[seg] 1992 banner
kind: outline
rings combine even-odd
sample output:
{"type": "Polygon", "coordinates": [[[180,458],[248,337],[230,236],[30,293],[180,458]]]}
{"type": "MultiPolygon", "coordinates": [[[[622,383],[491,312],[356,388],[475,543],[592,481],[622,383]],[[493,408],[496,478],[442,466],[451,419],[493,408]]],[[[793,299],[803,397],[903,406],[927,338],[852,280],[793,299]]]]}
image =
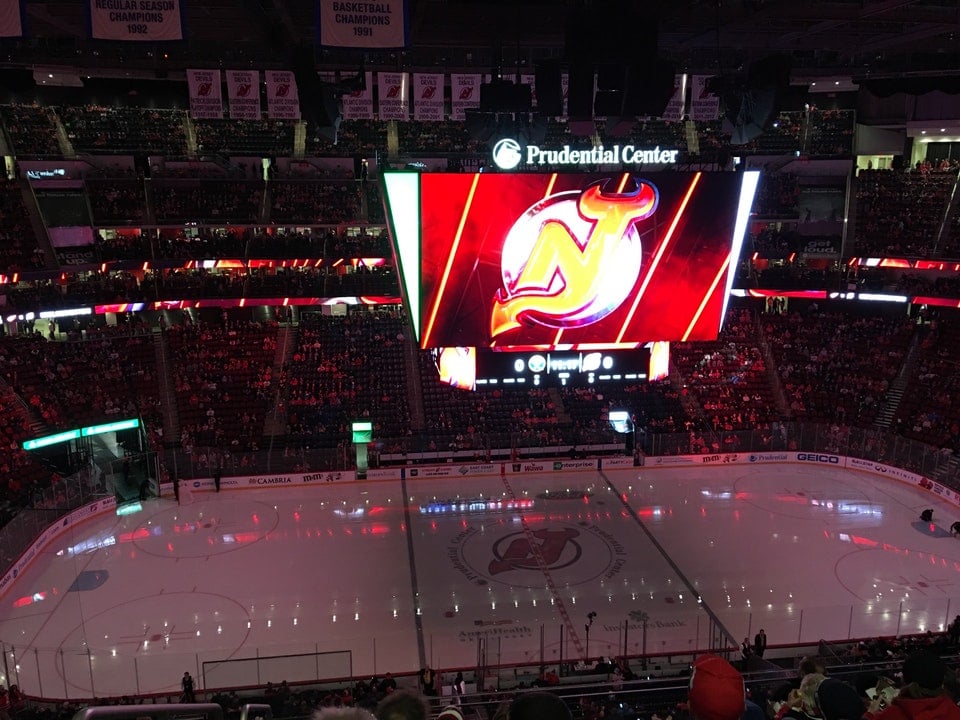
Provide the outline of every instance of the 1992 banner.
{"type": "Polygon", "coordinates": [[[150,42],[183,40],[182,18],[182,0],[89,0],[91,35],[93,39],[150,42]]]}

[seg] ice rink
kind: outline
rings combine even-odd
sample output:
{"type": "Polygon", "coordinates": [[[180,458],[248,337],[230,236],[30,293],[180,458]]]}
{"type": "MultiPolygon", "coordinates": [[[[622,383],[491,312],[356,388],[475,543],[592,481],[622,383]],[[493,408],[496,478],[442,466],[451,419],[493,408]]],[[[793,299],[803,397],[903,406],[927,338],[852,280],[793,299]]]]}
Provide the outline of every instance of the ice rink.
{"type": "Polygon", "coordinates": [[[81,697],[174,691],[185,669],[195,676],[199,688],[415,670],[426,663],[441,669],[523,661],[545,662],[627,653],[688,652],[753,635],[762,626],[773,644],[938,630],[960,611],[960,543],[948,530],[960,511],[918,488],[864,473],[796,464],[722,467],[651,467],[599,472],[357,482],[195,494],[179,507],[172,498],[149,502],[137,515],[102,514],[63,533],[20,575],[0,600],[0,632],[11,682],[45,697],[81,697]],[[919,522],[924,507],[935,508],[933,523],[919,522]]]}

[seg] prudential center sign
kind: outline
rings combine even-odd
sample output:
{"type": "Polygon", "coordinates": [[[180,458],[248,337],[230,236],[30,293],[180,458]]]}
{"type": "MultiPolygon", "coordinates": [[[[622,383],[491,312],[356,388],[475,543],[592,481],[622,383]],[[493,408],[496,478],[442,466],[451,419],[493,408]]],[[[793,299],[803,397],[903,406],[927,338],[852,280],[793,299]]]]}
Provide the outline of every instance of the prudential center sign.
{"type": "Polygon", "coordinates": [[[514,138],[503,138],[494,145],[492,156],[494,164],[501,170],[511,170],[516,168],[522,163],[532,166],[544,165],[557,166],[632,165],[643,165],[650,164],[663,165],[676,163],[679,151],[675,149],[661,149],[659,145],[651,149],[638,148],[630,144],[622,146],[618,144],[608,147],[602,145],[587,149],[572,149],[568,144],[559,149],[544,149],[536,145],[521,146],[514,138]]]}

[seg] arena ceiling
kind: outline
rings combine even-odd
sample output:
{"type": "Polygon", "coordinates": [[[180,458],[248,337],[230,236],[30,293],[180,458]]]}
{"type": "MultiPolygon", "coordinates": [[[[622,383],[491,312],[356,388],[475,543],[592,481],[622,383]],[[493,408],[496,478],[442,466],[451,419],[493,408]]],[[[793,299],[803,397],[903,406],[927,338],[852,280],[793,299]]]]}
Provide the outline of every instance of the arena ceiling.
{"type": "MultiPolygon", "coordinates": [[[[790,53],[795,66],[830,74],[939,72],[960,71],[960,3],[953,0],[650,0],[634,0],[644,14],[659,5],[659,52],[688,70],[732,69],[770,53],[790,53]]],[[[74,0],[25,0],[27,39],[6,43],[6,66],[64,62],[81,68],[171,70],[202,62],[284,66],[291,46],[314,42],[315,0],[184,0],[189,42],[147,47],[99,44],[86,40],[85,2],[74,0]]],[[[403,52],[318,51],[318,62],[331,65],[364,62],[372,66],[416,67],[441,66],[449,68],[530,65],[547,58],[562,59],[570,11],[574,2],[600,3],[608,0],[411,0],[412,47],[403,52]]]]}

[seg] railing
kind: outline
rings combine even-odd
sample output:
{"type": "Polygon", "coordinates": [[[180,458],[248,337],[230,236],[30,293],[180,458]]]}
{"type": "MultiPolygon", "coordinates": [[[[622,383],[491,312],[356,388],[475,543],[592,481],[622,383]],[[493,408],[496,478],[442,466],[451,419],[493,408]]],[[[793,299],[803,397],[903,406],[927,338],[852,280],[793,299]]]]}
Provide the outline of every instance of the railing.
{"type": "Polygon", "coordinates": [[[70,511],[87,504],[107,494],[104,479],[98,467],[90,466],[73,475],[58,481],[55,486],[36,491],[32,507],[23,509],[6,525],[0,531],[0,570],[4,573],[27,549],[41,533],[70,511]]]}
{"type": "MultiPolygon", "coordinates": [[[[716,622],[727,628],[746,628],[749,634],[762,625],[781,643],[814,644],[823,638],[894,636],[943,631],[960,608],[960,597],[910,597],[909,601],[886,597],[862,604],[799,607],[774,621],[760,609],[715,607],[715,618],[693,602],[668,623],[644,622],[639,618],[613,618],[592,626],[588,656],[613,655],[643,658],[670,653],[687,656],[708,649],[730,649],[716,632],[716,622]]],[[[44,697],[85,698],[95,695],[165,692],[176,688],[183,669],[219,668],[214,674],[226,671],[222,655],[178,642],[181,647],[165,647],[163,635],[147,639],[159,652],[139,648],[133,656],[108,646],[22,647],[4,637],[1,643],[11,682],[17,682],[28,694],[44,697]]],[[[957,488],[959,484],[951,454],[883,430],[796,423],[774,423],[762,430],[717,433],[711,452],[732,453],[811,451],[852,456],[903,468],[957,488]]],[[[524,627],[510,634],[482,628],[465,641],[437,636],[425,636],[429,659],[437,649],[447,667],[473,667],[483,653],[483,667],[508,667],[513,683],[520,676],[535,676],[544,665],[570,667],[578,654],[565,645],[570,641],[558,626],[524,627]]],[[[0,532],[3,564],[7,567],[41,533],[65,513],[102,495],[105,488],[92,471],[84,471],[38,497],[38,502],[0,532]]],[[[321,451],[221,452],[225,455],[224,476],[281,472],[280,466],[299,462],[305,471],[337,467],[323,462],[331,452],[339,464],[348,465],[351,447],[321,451]]],[[[362,633],[344,643],[350,654],[350,673],[357,678],[410,664],[397,661],[397,636],[362,633]]],[[[328,649],[306,642],[299,644],[258,645],[247,649],[251,658],[271,659],[267,667],[277,668],[272,658],[289,657],[281,662],[282,672],[271,680],[295,676],[304,680],[323,675],[316,654],[328,649]]],[[[689,434],[650,434],[637,431],[638,462],[652,462],[645,455],[687,454],[691,451],[689,434]]],[[[216,451],[195,449],[177,468],[180,478],[210,478],[216,451]]],[[[539,447],[518,446],[491,451],[491,460],[569,452],[569,446],[539,447]]],[[[443,452],[432,457],[396,456],[396,462],[451,460],[470,463],[472,450],[443,452]]],[[[248,681],[254,676],[234,677],[230,671],[214,684],[248,681]]],[[[601,449],[613,452],[628,447],[622,435],[613,437],[620,440],[601,449]]],[[[259,659],[236,665],[246,671],[265,666],[259,659]]],[[[578,452],[589,449],[585,441],[578,452]]],[[[583,439],[597,439],[594,432],[583,439]]]]}

